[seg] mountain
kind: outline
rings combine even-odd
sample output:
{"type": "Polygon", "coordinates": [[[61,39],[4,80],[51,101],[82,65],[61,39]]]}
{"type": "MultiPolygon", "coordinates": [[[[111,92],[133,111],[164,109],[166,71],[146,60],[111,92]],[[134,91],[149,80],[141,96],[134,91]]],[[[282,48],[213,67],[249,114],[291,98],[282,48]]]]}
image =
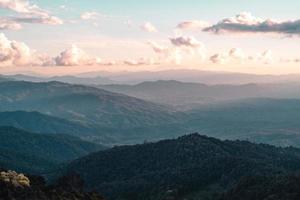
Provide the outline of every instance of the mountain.
{"type": "MultiPolygon", "coordinates": [[[[299,112],[300,106],[300,99],[283,99],[255,98],[245,100],[229,102],[223,104],[219,104],[204,106],[198,109],[195,109],[189,112],[189,121],[185,123],[191,127],[198,127],[202,133],[219,137],[225,136],[227,138],[232,138],[236,137],[246,139],[257,139],[257,142],[266,142],[264,141],[259,141],[259,138],[267,137],[269,135],[281,133],[285,137],[298,135],[300,128],[299,124],[297,120],[300,116],[299,112]]],[[[288,146],[289,142],[285,145],[288,146]]]]}
{"type": "Polygon", "coordinates": [[[61,177],[56,184],[47,185],[43,177],[37,176],[19,174],[13,171],[1,171],[0,180],[0,198],[4,200],[104,200],[102,196],[97,193],[93,192],[86,192],[82,189],[84,184],[79,176],[75,176],[61,177]]]}
{"type": "MultiPolygon", "coordinates": [[[[58,82],[53,82],[37,83],[21,81],[0,82],[0,111],[14,111],[18,110],[29,111],[35,111],[56,117],[63,118],[89,128],[99,130],[93,135],[104,137],[116,138],[120,141],[120,136],[113,134],[122,134],[122,129],[130,129],[148,126],[154,126],[167,123],[168,124],[173,123],[177,121],[176,115],[174,115],[174,110],[166,106],[160,105],[124,95],[110,92],[92,87],[80,85],[75,85],[58,82]]],[[[131,131],[131,135],[135,137],[139,135],[139,133],[131,131]]],[[[138,141],[143,141],[142,137],[138,141]]]]}
{"type": "Polygon", "coordinates": [[[31,173],[39,173],[57,166],[57,165],[80,157],[92,152],[104,149],[103,146],[98,145],[84,141],[78,138],[66,135],[52,134],[49,135],[45,134],[37,134],[10,127],[0,127],[0,167],[10,169],[31,173]]]}
{"type": "Polygon", "coordinates": [[[99,85],[98,87],[110,91],[120,93],[158,103],[171,105],[187,109],[192,109],[202,104],[208,104],[225,101],[252,98],[300,98],[300,93],[298,89],[300,87],[300,83],[295,82],[293,83],[247,84],[241,85],[210,85],[198,83],[182,82],[171,80],[158,80],[160,81],[144,82],[134,85],[99,85]]]}
{"type": "Polygon", "coordinates": [[[284,175],[262,176],[253,176],[244,178],[232,189],[225,194],[223,196],[220,200],[267,200],[298,200],[300,197],[300,174],[293,174],[289,175],[282,176],[284,175]]]}
{"type": "Polygon", "coordinates": [[[54,116],[68,119],[86,124],[97,124],[106,127],[110,127],[115,126],[120,128],[125,127],[140,126],[141,124],[152,125],[162,123],[163,120],[172,118],[172,110],[167,107],[159,105],[124,95],[110,92],[101,89],[80,85],[74,85],[58,82],[37,83],[20,81],[13,81],[9,82],[4,82],[0,83],[0,110],[5,111],[23,110],[28,111],[37,111],[54,116]]]}
{"type": "Polygon", "coordinates": [[[107,199],[128,199],[132,200],[139,199],[149,200],[174,199],[183,199],[192,195],[197,195],[198,199],[216,199],[220,194],[234,186],[242,177],[254,175],[284,174],[288,172],[292,172],[300,169],[300,149],[292,148],[277,148],[273,146],[261,144],[255,144],[243,141],[224,141],[196,134],[192,134],[173,139],[160,141],[156,143],[147,143],[139,145],[129,146],[121,146],[91,154],[87,156],[76,160],[67,165],[64,173],[69,174],[76,173],[81,174],[86,183],[89,190],[96,190],[103,194],[107,199]]]}
{"type": "Polygon", "coordinates": [[[84,77],[92,77],[100,75],[110,79],[111,80],[124,84],[137,84],[146,81],[170,80],[174,80],[184,82],[192,82],[208,84],[237,84],[260,83],[269,83],[292,82],[299,82],[300,74],[274,75],[267,75],[269,74],[262,75],[254,74],[242,73],[215,71],[193,70],[181,69],[176,70],[169,70],[153,71],[123,72],[103,72],[105,71],[86,73],[80,74],[77,76],[84,77]]]}
{"type": "Polygon", "coordinates": [[[73,84],[84,84],[88,85],[97,84],[110,84],[115,82],[107,78],[98,76],[96,77],[89,78],[73,76],[55,76],[51,77],[33,76],[21,74],[15,74],[17,75],[13,75],[3,76],[6,77],[8,79],[10,79],[19,81],[38,82],[47,82],[56,81],[68,83],[73,84]]]}
{"type": "Polygon", "coordinates": [[[32,132],[45,134],[46,133],[51,134],[55,133],[66,134],[85,137],[84,136],[92,134],[94,131],[89,128],[76,123],[74,123],[64,119],[42,114],[37,112],[13,111],[11,112],[0,112],[0,126],[10,126],[32,132]]]}

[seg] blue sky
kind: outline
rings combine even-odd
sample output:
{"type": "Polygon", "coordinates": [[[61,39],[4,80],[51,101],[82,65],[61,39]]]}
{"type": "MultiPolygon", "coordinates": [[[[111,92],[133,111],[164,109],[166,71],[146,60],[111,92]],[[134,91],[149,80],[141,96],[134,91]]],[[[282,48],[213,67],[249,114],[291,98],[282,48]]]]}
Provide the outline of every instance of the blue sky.
{"type": "MultiPolygon", "coordinates": [[[[8,23],[18,23],[22,27],[17,30],[10,28],[0,30],[8,40],[22,42],[26,44],[33,51],[38,52],[51,58],[54,65],[58,65],[56,57],[64,52],[74,58],[68,65],[74,64],[75,68],[64,70],[60,65],[57,71],[80,71],[88,68],[82,66],[77,56],[81,56],[85,59],[94,60],[104,60],[102,65],[89,66],[89,69],[121,70],[154,70],[163,69],[173,66],[180,68],[188,67],[209,70],[222,70],[255,73],[298,73],[299,55],[300,50],[299,43],[300,28],[298,24],[299,16],[300,1],[293,0],[279,1],[210,0],[154,0],[150,1],[132,0],[34,0],[15,0],[19,2],[27,2],[29,6],[34,4],[47,13],[45,17],[33,10],[28,13],[7,6],[11,0],[0,0],[4,2],[0,11],[1,17],[6,20],[16,20],[8,23]],[[246,17],[246,21],[238,22],[234,21],[234,26],[243,26],[243,30],[230,30],[222,24],[219,28],[227,34],[214,34],[214,25],[223,20],[232,17],[238,20],[235,16],[243,12],[247,12],[239,16],[246,17]],[[210,31],[192,30],[182,30],[176,29],[177,24],[194,21],[207,22],[212,27],[210,31]],[[32,17],[40,19],[37,21],[26,23],[11,17],[25,18],[32,17]],[[271,19],[271,24],[267,33],[259,27],[271,19]],[[93,13],[96,15],[88,19],[82,19],[83,13],[93,13]],[[52,24],[50,17],[56,17],[64,23],[52,24]],[[147,23],[155,29],[155,31],[144,31],[147,23]],[[165,51],[156,52],[153,43],[165,51]],[[172,38],[184,43],[170,43],[172,38]],[[170,57],[178,58],[175,64],[170,57]],[[288,22],[292,22],[292,26],[285,26],[288,22]],[[254,27],[256,31],[245,31],[244,29],[250,30],[254,27]],[[183,42],[195,42],[196,46],[192,44],[183,42]],[[253,20],[249,25],[247,20],[253,20]],[[271,54],[276,59],[271,59],[271,54]],[[277,31],[278,26],[282,29],[277,31]]],[[[42,70],[37,66],[33,67],[30,62],[28,69],[33,70],[42,70]]],[[[21,66],[14,66],[4,70],[19,70],[21,66]]],[[[21,63],[24,71],[24,62],[15,62],[11,63],[21,63]]],[[[5,61],[4,65],[14,65],[5,61]]],[[[55,67],[48,71],[55,72],[55,67]]],[[[91,62],[83,62],[85,66],[91,62]]]]}

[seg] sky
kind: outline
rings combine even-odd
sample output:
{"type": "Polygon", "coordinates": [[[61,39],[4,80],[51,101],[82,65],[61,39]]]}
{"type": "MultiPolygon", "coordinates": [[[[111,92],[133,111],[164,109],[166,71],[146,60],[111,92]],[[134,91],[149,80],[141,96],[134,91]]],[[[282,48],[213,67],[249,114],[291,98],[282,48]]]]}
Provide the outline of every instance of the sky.
{"type": "Polygon", "coordinates": [[[0,0],[0,73],[18,73],[31,72],[48,75],[74,74],[93,71],[150,71],[176,69],[193,69],[217,71],[225,71],[262,74],[281,74],[300,73],[300,18],[299,13],[300,1],[292,0],[281,1],[259,0],[246,1],[242,0],[229,0],[225,1],[217,0],[153,0],[149,1],[139,0],[16,0],[0,0]]]}

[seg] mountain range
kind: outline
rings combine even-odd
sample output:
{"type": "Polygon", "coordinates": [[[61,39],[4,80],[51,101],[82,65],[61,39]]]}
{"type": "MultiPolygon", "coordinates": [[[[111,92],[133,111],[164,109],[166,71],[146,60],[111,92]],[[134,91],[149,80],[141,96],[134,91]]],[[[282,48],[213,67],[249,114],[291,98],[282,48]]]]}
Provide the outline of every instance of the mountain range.
{"type": "Polygon", "coordinates": [[[291,83],[283,83],[253,84],[232,85],[228,84],[212,85],[188,82],[182,82],[171,80],[164,81],[163,79],[158,81],[148,82],[144,82],[134,85],[119,85],[115,84],[109,85],[99,85],[98,87],[110,91],[120,93],[154,102],[162,104],[171,105],[183,109],[192,109],[202,105],[207,104],[251,98],[300,98],[300,93],[298,89],[300,87],[300,83],[295,82],[291,83]]]}

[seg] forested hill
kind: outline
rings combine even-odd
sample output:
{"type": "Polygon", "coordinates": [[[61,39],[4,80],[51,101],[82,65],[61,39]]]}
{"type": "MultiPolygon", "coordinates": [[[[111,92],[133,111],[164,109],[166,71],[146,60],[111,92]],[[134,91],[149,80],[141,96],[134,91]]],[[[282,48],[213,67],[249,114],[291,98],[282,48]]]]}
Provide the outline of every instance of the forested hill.
{"type": "Polygon", "coordinates": [[[164,199],[168,196],[179,197],[184,197],[192,194],[196,191],[197,195],[203,191],[210,191],[205,194],[207,198],[220,194],[233,186],[241,177],[253,175],[265,175],[292,172],[300,168],[300,150],[295,148],[278,148],[268,145],[258,144],[242,141],[224,141],[196,134],[192,134],[170,140],[165,140],[155,143],[147,143],[140,145],[115,147],[111,149],[91,154],[87,156],[70,163],[66,168],[67,173],[77,173],[81,174],[88,185],[88,189],[95,189],[109,199],[126,199],[130,200],[145,199],[157,200],[164,199]],[[214,187],[211,191],[210,187],[214,187]]]}

